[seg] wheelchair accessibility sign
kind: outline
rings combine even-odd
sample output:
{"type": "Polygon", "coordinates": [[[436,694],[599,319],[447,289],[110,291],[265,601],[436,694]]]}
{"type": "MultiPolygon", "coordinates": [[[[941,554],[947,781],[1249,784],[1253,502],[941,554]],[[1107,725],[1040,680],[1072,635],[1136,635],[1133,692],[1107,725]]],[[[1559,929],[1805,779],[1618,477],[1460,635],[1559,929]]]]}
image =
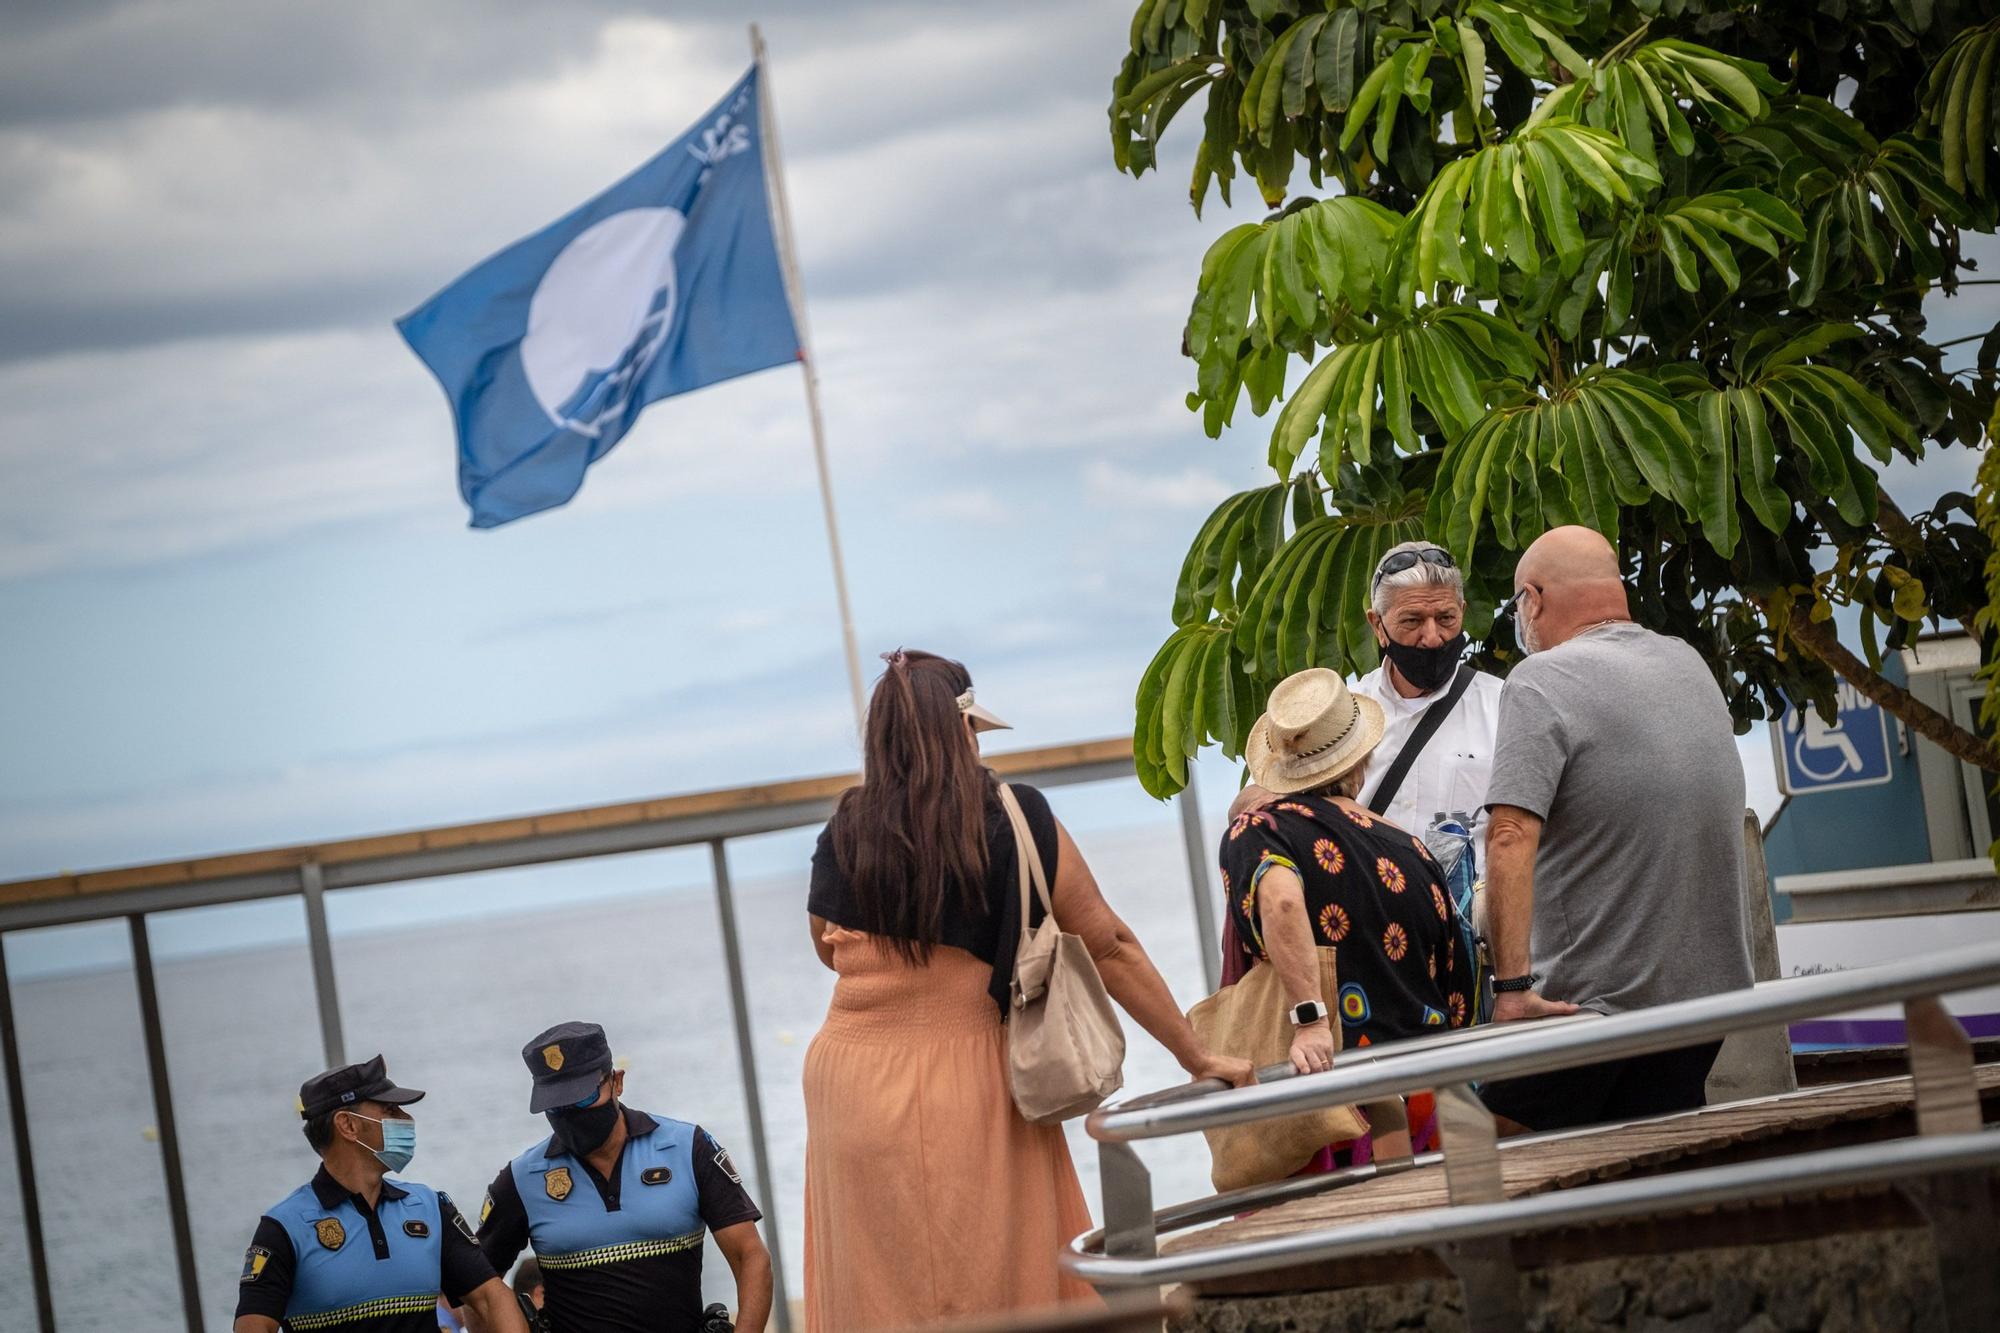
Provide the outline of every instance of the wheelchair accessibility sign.
{"type": "Polygon", "coordinates": [[[1830,726],[1810,706],[1802,711],[1788,703],[1783,716],[1772,726],[1780,789],[1786,796],[1880,785],[1891,781],[1893,772],[1889,717],[1872,701],[1844,683],[1839,688],[1837,717],[1830,726]]]}

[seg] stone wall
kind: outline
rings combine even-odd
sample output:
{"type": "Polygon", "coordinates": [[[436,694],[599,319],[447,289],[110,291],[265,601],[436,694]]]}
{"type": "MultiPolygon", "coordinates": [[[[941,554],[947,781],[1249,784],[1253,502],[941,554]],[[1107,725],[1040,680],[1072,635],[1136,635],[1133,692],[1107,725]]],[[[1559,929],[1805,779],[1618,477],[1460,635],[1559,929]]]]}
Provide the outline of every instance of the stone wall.
{"type": "MultiPolygon", "coordinates": [[[[1595,1261],[1524,1275],[1523,1294],[1529,1333],[1589,1333],[1617,1329],[1667,1333],[1943,1333],[1945,1323],[1929,1232],[1919,1229],[1838,1236],[1791,1243],[1595,1261]]],[[[1201,1299],[1189,1316],[1172,1324],[1173,1333],[1370,1333],[1380,1330],[1424,1330],[1428,1333],[1466,1333],[1459,1286],[1451,1281],[1420,1281],[1407,1284],[1270,1297],[1201,1299]]]]}

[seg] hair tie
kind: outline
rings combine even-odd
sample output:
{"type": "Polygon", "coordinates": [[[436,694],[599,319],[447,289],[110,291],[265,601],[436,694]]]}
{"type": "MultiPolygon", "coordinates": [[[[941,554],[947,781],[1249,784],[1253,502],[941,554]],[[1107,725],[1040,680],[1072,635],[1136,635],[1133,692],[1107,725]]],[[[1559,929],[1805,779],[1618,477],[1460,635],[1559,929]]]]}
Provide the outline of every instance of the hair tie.
{"type": "Polygon", "coordinates": [[[905,652],[901,647],[895,650],[880,653],[879,657],[892,668],[907,666],[907,657],[905,652]]]}

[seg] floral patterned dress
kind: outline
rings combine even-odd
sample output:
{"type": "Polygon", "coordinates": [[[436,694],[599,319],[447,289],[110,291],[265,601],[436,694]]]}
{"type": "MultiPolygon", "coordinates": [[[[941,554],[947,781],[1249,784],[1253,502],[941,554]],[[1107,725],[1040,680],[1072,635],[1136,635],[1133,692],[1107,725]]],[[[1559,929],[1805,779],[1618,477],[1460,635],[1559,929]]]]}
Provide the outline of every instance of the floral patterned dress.
{"type": "Polygon", "coordinates": [[[1342,1046],[1353,1048],[1466,1025],[1474,971],[1462,954],[1456,911],[1435,862],[1417,837],[1379,817],[1324,797],[1291,797],[1233,820],[1221,848],[1222,881],[1239,956],[1236,971],[1267,957],[1256,903],[1262,876],[1275,864],[1292,869],[1301,881],[1317,944],[1334,947],[1340,992],[1326,1001],[1342,1027],[1342,1046]]]}

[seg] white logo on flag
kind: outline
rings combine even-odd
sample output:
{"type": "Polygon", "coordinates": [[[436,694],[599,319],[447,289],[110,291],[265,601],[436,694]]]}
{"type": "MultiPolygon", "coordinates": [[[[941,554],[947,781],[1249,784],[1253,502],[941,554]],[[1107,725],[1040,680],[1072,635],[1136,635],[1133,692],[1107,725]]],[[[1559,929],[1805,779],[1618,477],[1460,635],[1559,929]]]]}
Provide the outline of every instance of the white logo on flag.
{"type": "Polygon", "coordinates": [[[673,254],[687,220],[678,210],[662,207],[624,210],[601,220],[573,238],[546,270],[530,303],[526,332],[519,348],[526,379],[538,403],[556,424],[593,439],[628,406],[638,383],[660,352],[672,323],[678,293],[673,254]]]}

